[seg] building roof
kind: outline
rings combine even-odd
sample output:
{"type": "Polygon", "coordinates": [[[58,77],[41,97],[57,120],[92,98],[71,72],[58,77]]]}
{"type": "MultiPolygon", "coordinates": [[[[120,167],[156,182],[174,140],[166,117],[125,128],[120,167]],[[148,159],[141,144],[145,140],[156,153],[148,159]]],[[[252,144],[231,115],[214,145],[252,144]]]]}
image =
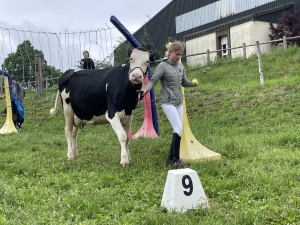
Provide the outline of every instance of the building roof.
{"type": "MultiPolygon", "coordinates": [[[[187,35],[184,36],[184,41],[186,41],[203,36],[214,32],[228,28],[234,26],[250,21],[254,21],[255,20],[260,21],[264,21],[263,16],[274,13],[278,12],[282,12],[287,9],[292,8],[293,8],[295,4],[293,2],[291,3],[270,9],[261,11],[233,20],[223,23],[213,27],[187,35]]],[[[267,22],[275,22],[273,21],[265,21],[267,22]]]]}
{"type": "Polygon", "coordinates": [[[159,11],[159,12],[149,19],[146,23],[133,33],[133,35],[137,33],[142,30],[143,30],[144,27],[153,20],[160,14],[163,13],[164,10],[168,8],[172,3],[173,5],[174,0],[173,0],[169,3],[159,11]]]}

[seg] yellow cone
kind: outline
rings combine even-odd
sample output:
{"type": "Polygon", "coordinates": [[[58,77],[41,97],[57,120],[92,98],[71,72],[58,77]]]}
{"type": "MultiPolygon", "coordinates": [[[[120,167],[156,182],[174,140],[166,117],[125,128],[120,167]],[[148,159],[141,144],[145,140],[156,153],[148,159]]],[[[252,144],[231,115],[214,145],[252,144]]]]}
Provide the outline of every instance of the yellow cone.
{"type": "Polygon", "coordinates": [[[6,121],[4,125],[0,130],[0,134],[18,133],[16,132],[18,132],[14,125],[12,118],[12,111],[10,95],[8,79],[8,77],[4,76],[5,91],[6,105],[7,112],[6,117],[6,121]]]}
{"type": "Polygon", "coordinates": [[[216,160],[221,158],[221,154],[217,153],[214,152],[208,149],[200,143],[197,140],[192,133],[189,125],[187,116],[186,112],[186,108],[184,94],[184,89],[182,86],[183,98],[183,128],[181,140],[180,145],[180,158],[184,161],[199,161],[216,160]]]}

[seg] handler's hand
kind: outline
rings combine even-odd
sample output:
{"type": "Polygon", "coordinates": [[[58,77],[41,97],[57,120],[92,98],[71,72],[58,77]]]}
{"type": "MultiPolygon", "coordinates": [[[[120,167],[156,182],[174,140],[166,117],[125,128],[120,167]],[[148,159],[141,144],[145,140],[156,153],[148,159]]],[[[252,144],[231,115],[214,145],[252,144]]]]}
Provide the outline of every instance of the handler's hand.
{"type": "Polygon", "coordinates": [[[142,95],[143,97],[148,91],[148,90],[144,88],[142,88],[141,91],[143,92],[142,95]]]}

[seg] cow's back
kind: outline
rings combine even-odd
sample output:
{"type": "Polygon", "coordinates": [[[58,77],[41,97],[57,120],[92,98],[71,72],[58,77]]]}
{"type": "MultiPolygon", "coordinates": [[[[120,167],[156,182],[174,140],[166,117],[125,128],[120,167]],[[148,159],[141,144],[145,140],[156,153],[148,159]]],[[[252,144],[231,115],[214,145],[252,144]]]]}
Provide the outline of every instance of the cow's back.
{"type": "Polygon", "coordinates": [[[91,120],[95,116],[100,116],[105,114],[109,107],[108,104],[116,104],[116,108],[120,111],[126,104],[127,95],[126,90],[130,83],[128,80],[128,74],[129,66],[119,66],[111,68],[90,70],[79,70],[72,73],[66,72],[60,80],[59,87],[60,92],[65,89],[69,95],[70,99],[69,99],[72,109],[77,117],[82,120],[91,120]],[[109,97],[111,99],[110,103],[107,101],[109,97]]]}
{"type": "Polygon", "coordinates": [[[74,70],[72,69],[70,69],[66,71],[59,77],[58,83],[59,87],[59,92],[63,92],[61,91],[66,90],[66,92],[69,92],[68,86],[70,79],[74,72],[74,70]]]}

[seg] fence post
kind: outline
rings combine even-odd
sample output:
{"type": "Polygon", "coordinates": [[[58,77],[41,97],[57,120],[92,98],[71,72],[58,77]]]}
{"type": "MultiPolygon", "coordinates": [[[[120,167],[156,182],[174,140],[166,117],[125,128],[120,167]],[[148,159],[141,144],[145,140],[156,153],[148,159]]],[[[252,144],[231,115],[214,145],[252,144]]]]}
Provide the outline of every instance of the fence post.
{"type": "Polygon", "coordinates": [[[263,85],[264,85],[264,81],[263,72],[262,65],[261,54],[259,41],[256,41],[257,52],[258,62],[259,71],[260,77],[260,84],[263,85]]]}
{"type": "MultiPolygon", "coordinates": [[[[4,88],[2,84],[3,78],[3,76],[0,76],[0,93],[2,96],[3,90],[4,88]]],[[[5,93],[5,90],[4,91],[5,93]]]]}
{"type": "Polygon", "coordinates": [[[207,65],[211,64],[210,63],[210,53],[208,48],[207,50],[207,65]]]}
{"type": "Polygon", "coordinates": [[[45,82],[45,88],[47,92],[48,90],[48,77],[46,77],[45,82]]]}
{"type": "Polygon", "coordinates": [[[287,45],[286,36],[283,36],[283,46],[285,52],[287,49],[287,45]]]}
{"type": "Polygon", "coordinates": [[[243,43],[243,59],[246,60],[246,45],[247,44],[243,43]]]}
{"type": "Polygon", "coordinates": [[[36,54],[35,57],[35,74],[36,90],[37,94],[41,95],[43,93],[42,84],[42,71],[41,60],[41,56],[40,54],[36,54]]]}

